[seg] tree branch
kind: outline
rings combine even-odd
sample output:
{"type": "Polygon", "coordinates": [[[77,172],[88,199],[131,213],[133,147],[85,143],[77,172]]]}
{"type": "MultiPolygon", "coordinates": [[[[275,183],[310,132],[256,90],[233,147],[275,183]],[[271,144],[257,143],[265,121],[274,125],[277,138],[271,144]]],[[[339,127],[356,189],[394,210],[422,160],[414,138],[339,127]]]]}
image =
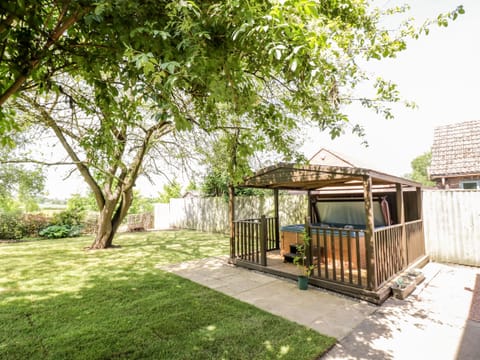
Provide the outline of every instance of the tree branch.
{"type": "Polygon", "coordinates": [[[66,30],[72,26],[94,7],[87,5],[84,9],[78,10],[71,16],[62,22],[64,13],[61,15],[54,30],[44,45],[42,50],[40,51],[40,55],[31,60],[28,69],[22,74],[20,74],[10,86],[0,97],[0,108],[6,102],[8,98],[17,92],[28,78],[32,72],[34,70],[39,66],[42,56],[56,43],[66,30]]]}
{"type": "Polygon", "coordinates": [[[39,104],[36,101],[25,96],[20,96],[23,100],[29,103],[38,111],[45,122],[47,126],[48,126],[52,129],[69,156],[71,158],[81,174],[94,193],[99,209],[102,209],[105,203],[105,199],[101,190],[94,178],[92,176],[87,166],[78,157],[74,149],[70,145],[64,135],[61,129],[47,111],[39,104]]]}

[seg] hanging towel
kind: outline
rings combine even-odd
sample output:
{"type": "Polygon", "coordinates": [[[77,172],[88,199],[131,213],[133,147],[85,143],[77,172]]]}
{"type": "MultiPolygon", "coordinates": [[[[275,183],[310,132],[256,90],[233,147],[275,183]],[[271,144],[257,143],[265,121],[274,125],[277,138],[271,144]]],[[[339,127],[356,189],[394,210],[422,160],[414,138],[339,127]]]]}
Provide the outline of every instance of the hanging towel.
{"type": "Polygon", "coordinates": [[[390,226],[392,224],[389,206],[389,204],[385,195],[383,198],[382,196],[381,206],[382,212],[386,226],[390,226]]]}

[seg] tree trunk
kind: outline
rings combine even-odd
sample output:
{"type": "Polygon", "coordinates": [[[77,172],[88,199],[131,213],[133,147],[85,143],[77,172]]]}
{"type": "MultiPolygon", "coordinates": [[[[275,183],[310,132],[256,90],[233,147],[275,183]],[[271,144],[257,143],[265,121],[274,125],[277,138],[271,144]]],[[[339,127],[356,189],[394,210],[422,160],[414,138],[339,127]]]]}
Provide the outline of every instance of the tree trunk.
{"type": "Polygon", "coordinates": [[[118,200],[106,201],[100,213],[98,221],[98,227],[95,240],[90,247],[90,249],[104,249],[112,247],[113,243],[113,239],[117,231],[125,217],[132,202],[133,198],[133,190],[127,190],[122,193],[120,202],[118,205],[118,200]]]}
{"type": "Polygon", "coordinates": [[[111,247],[115,233],[113,230],[112,217],[113,209],[109,209],[115,205],[109,202],[108,204],[106,203],[104,207],[100,213],[98,220],[98,226],[97,230],[96,237],[93,243],[90,247],[90,249],[103,249],[111,247]]]}

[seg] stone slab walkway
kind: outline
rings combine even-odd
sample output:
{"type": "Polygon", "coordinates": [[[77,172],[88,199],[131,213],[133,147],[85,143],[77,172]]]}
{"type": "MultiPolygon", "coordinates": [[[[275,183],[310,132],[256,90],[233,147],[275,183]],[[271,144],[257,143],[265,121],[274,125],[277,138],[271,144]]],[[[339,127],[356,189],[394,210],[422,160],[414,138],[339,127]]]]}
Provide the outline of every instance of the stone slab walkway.
{"type": "Polygon", "coordinates": [[[480,360],[480,322],[473,321],[468,318],[473,305],[472,297],[477,277],[480,272],[480,268],[430,263],[422,269],[427,279],[405,300],[389,299],[358,326],[347,336],[341,339],[331,351],[322,357],[323,360],[342,359],[351,359],[386,360],[395,359],[480,360]]]}
{"type": "Polygon", "coordinates": [[[326,335],[340,339],[347,335],[369,315],[378,308],[366,302],[356,300],[313,287],[309,287],[307,291],[298,290],[297,283],[293,281],[230,265],[227,257],[216,257],[201,260],[181,263],[160,268],[178,275],[248,303],[269,312],[306,326],[326,335]]]}
{"type": "Polygon", "coordinates": [[[423,270],[426,278],[406,300],[390,298],[381,307],[313,287],[306,291],[299,291],[294,281],[228,265],[226,257],[216,257],[166,266],[160,268],[191,280],[256,306],[264,310],[311,328],[323,334],[338,338],[338,344],[322,357],[322,360],[345,359],[388,360],[395,359],[480,360],[480,323],[477,318],[480,289],[480,268],[430,263],[423,270]]]}

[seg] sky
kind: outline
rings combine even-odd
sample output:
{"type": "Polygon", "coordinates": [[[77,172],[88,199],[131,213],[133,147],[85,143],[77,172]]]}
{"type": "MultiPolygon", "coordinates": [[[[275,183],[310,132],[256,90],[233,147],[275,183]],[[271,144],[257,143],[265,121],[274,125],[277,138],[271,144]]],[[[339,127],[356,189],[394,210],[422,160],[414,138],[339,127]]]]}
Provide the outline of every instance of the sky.
{"type": "MultiPolygon", "coordinates": [[[[384,120],[372,112],[355,108],[348,112],[350,119],[363,125],[366,130],[366,137],[369,147],[365,148],[357,137],[347,134],[332,141],[326,134],[315,134],[308,139],[302,148],[306,156],[310,157],[323,147],[358,160],[369,165],[374,169],[401,176],[411,172],[411,161],[416,157],[430,150],[432,145],[434,128],[442,125],[480,119],[479,97],[480,93],[480,0],[457,1],[435,0],[408,1],[412,9],[411,13],[417,20],[436,17],[438,13],[454,9],[458,5],[463,4],[466,13],[446,27],[434,27],[429,35],[409,42],[406,50],[393,59],[375,61],[369,64],[369,70],[397,83],[402,97],[415,102],[419,108],[413,110],[395,105],[395,120],[384,120]]],[[[405,2],[391,0],[378,2],[385,6],[395,6],[405,2]]]]}
{"type": "MultiPolygon", "coordinates": [[[[380,0],[376,2],[382,7],[390,7],[408,3],[411,7],[411,15],[420,22],[427,18],[435,18],[439,13],[452,10],[462,3],[466,12],[447,27],[433,27],[429,35],[409,42],[406,49],[394,59],[371,62],[367,64],[368,71],[397,83],[402,97],[417,104],[418,108],[413,110],[399,105],[394,107],[395,120],[384,120],[371,111],[353,107],[347,111],[352,122],[362,124],[366,131],[366,139],[369,144],[366,148],[358,137],[346,134],[332,141],[327,134],[312,131],[301,149],[309,159],[322,147],[361,161],[362,164],[368,164],[370,168],[401,176],[411,172],[411,161],[416,157],[430,150],[432,145],[434,128],[442,125],[480,119],[480,0],[455,1],[441,0],[412,0],[408,1],[380,0]]],[[[49,171],[47,188],[50,198],[66,198],[73,193],[86,193],[86,187],[80,179],[73,177],[63,181],[64,169],[49,171]]],[[[138,180],[137,187],[144,196],[156,196],[162,189],[164,179],[154,186],[144,180],[138,180]]]]}

